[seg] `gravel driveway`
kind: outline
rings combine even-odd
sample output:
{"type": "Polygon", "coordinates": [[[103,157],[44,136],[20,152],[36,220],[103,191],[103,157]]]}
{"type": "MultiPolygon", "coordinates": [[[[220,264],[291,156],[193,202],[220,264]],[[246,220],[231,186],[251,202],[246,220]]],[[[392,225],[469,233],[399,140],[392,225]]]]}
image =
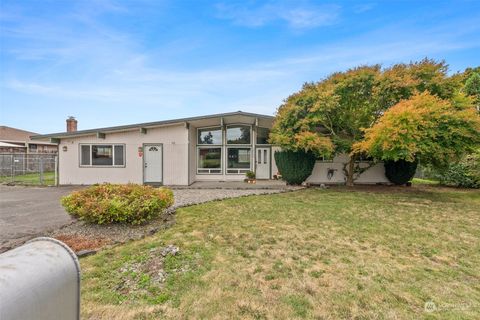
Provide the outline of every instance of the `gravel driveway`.
{"type": "Polygon", "coordinates": [[[73,219],[64,211],[59,202],[61,197],[82,187],[59,187],[55,188],[33,187],[20,187],[0,186],[0,252],[16,246],[32,238],[39,236],[53,236],[80,237],[86,239],[103,239],[105,243],[117,243],[144,237],[170,225],[175,221],[172,213],[175,208],[221,199],[261,194],[267,194],[283,192],[284,190],[257,189],[245,190],[219,189],[174,189],[175,203],[171,210],[158,219],[144,226],[129,226],[117,224],[106,226],[91,225],[73,219]]]}
{"type": "Polygon", "coordinates": [[[249,190],[241,189],[243,190],[223,189],[173,189],[175,199],[174,208],[197,204],[206,202],[216,200],[246,196],[251,195],[266,194],[279,193],[285,190],[273,189],[253,189],[249,190]]]}

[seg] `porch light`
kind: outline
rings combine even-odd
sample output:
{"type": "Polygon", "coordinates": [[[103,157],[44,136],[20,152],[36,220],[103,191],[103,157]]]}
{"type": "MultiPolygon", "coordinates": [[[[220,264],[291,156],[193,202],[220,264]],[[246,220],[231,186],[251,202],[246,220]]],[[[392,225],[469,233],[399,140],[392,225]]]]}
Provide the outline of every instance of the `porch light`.
{"type": "Polygon", "coordinates": [[[62,149],[65,153],[68,149],[68,147],[67,146],[63,146],[62,149]]]}

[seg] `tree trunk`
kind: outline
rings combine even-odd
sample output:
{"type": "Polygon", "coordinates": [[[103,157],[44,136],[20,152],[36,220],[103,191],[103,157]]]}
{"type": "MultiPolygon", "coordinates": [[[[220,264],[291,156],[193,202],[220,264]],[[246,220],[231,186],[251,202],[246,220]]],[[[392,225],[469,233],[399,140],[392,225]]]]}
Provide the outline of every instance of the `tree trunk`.
{"type": "Polygon", "coordinates": [[[348,164],[347,178],[346,182],[346,186],[352,187],[353,185],[354,187],[354,177],[355,161],[355,157],[353,156],[351,156],[349,161],[348,164]]]}

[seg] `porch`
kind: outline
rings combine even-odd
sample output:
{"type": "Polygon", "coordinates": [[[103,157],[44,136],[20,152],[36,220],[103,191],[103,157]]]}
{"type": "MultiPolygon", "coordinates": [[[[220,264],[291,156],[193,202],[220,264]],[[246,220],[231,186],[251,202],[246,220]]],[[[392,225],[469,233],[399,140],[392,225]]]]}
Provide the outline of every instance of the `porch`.
{"type": "Polygon", "coordinates": [[[261,189],[270,190],[292,190],[302,188],[289,186],[283,181],[279,180],[257,180],[255,184],[245,182],[241,181],[199,181],[195,182],[188,186],[168,186],[174,189],[221,189],[244,190],[263,190],[261,189]]]}

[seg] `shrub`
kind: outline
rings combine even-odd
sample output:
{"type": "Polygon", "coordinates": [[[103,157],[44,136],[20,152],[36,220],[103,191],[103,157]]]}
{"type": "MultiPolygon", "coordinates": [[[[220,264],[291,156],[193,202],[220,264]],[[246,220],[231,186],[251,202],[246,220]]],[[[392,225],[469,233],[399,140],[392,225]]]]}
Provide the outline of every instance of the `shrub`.
{"type": "Polygon", "coordinates": [[[61,203],[65,208],[68,213],[82,220],[92,223],[100,224],[117,223],[126,223],[136,225],[141,224],[158,216],[167,208],[173,204],[173,194],[171,190],[166,188],[154,188],[150,186],[145,186],[133,184],[119,185],[121,184],[101,184],[99,185],[94,185],[86,189],[74,192],[62,198],[61,203]]]}
{"type": "Polygon", "coordinates": [[[398,160],[396,161],[385,161],[384,164],[385,170],[385,174],[389,181],[397,185],[402,185],[410,181],[414,177],[418,163],[417,161],[413,162],[409,162],[405,160],[398,160]]]}
{"type": "Polygon", "coordinates": [[[435,177],[444,185],[461,187],[470,188],[480,188],[480,150],[477,150],[477,152],[465,156],[460,162],[451,164],[446,170],[436,173],[435,177]]]}
{"type": "Polygon", "coordinates": [[[283,180],[284,180],[289,184],[300,184],[306,180],[311,174],[315,163],[315,155],[312,153],[306,153],[302,151],[277,151],[274,155],[277,166],[283,180]]]}
{"type": "Polygon", "coordinates": [[[246,178],[249,179],[255,179],[256,176],[254,172],[252,171],[247,171],[246,174],[246,178]]]}

